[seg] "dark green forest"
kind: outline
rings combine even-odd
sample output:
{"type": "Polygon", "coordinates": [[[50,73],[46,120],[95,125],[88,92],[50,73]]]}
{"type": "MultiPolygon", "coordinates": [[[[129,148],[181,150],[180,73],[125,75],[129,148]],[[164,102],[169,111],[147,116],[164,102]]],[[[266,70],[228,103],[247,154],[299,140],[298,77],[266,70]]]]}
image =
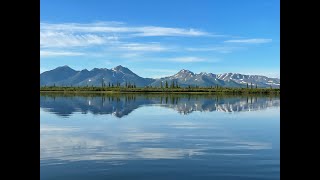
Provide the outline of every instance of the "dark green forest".
{"type": "Polygon", "coordinates": [[[174,83],[170,84],[166,83],[158,87],[153,87],[149,86],[145,87],[136,87],[135,84],[126,84],[126,86],[120,86],[120,84],[110,85],[103,85],[99,87],[93,86],[83,86],[79,87],[65,86],[44,86],[40,87],[40,92],[55,92],[53,91],[62,92],[93,92],[116,93],[126,92],[157,93],[215,93],[238,94],[280,94],[280,88],[260,88],[256,86],[248,85],[244,88],[224,87],[217,86],[205,87],[191,86],[185,87],[181,87],[174,83]]]}

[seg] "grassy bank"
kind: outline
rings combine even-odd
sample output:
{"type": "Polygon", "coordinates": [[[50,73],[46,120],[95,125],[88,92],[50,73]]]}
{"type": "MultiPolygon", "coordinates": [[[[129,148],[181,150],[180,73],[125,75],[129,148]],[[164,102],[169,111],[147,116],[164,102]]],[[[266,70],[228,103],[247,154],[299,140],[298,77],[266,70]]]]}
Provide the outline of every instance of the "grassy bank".
{"type": "Polygon", "coordinates": [[[177,93],[181,94],[181,93],[204,94],[212,94],[210,93],[217,94],[280,94],[280,89],[262,88],[227,88],[221,87],[215,88],[217,87],[210,88],[206,87],[190,88],[157,88],[153,87],[153,88],[148,87],[142,88],[136,88],[114,87],[63,87],[52,86],[48,87],[40,87],[40,92],[59,92],[82,93],[94,92],[99,93],[177,93]]]}

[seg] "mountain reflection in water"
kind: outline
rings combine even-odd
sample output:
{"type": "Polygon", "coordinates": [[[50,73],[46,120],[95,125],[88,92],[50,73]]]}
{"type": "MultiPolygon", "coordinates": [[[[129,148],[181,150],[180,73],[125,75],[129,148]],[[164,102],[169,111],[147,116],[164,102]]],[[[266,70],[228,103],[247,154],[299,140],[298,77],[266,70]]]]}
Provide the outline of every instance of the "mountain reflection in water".
{"type": "Polygon", "coordinates": [[[253,111],[265,109],[271,107],[276,107],[280,106],[280,96],[232,96],[210,95],[175,94],[70,94],[48,93],[41,93],[40,98],[40,107],[47,111],[51,112],[60,116],[67,117],[76,112],[99,114],[111,114],[119,118],[123,117],[129,114],[134,110],[142,106],[159,106],[173,109],[182,114],[188,114],[197,111],[210,111],[208,112],[217,111],[230,112],[253,111]]]}

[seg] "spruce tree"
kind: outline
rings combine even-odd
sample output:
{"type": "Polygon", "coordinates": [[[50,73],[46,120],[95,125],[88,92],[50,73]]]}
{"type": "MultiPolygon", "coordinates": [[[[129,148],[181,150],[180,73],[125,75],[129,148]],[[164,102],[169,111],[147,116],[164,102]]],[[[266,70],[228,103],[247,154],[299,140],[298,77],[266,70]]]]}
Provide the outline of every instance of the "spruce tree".
{"type": "Polygon", "coordinates": [[[168,88],[168,82],[166,80],[165,84],[165,88],[168,88]]]}

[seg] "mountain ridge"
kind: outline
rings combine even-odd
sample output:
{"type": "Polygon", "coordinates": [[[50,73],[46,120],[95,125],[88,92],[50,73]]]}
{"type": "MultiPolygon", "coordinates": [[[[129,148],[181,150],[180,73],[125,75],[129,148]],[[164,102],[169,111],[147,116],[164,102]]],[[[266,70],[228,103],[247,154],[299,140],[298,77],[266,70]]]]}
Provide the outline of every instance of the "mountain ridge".
{"type": "Polygon", "coordinates": [[[177,82],[181,87],[194,86],[201,86],[205,87],[216,86],[216,85],[226,87],[245,87],[248,85],[246,84],[261,87],[269,87],[280,88],[280,78],[270,78],[266,76],[258,75],[248,75],[237,73],[227,73],[217,74],[205,72],[195,73],[186,69],[182,69],[173,75],[159,78],[144,78],[136,74],[126,67],[119,65],[111,69],[105,68],[94,68],[90,70],[85,69],[81,70],[75,70],[68,66],[64,65],[48,71],[46,71],[40,74],[40,86],[50,86],[54,85],[59,86],[102,86],[103,82],[107,87],[109,83],[115,85],[119,83],[122,87],[127,83],[136,84],[137,87],[152,86],[160,87],[162,82],[163,87],[166,80],[169,84],[173,81],[177,82]]]}

